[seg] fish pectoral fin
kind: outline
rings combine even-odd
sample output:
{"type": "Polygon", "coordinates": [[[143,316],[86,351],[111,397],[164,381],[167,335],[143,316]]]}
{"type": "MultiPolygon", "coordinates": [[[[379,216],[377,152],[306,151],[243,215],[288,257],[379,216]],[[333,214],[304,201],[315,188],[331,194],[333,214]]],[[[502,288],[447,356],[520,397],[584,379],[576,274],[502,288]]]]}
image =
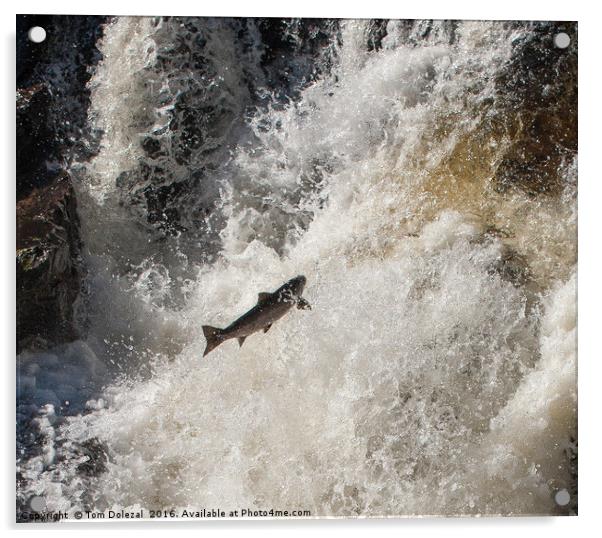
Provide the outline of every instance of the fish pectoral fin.
{"type": "Polygon", "coordinates": [[[258,294],[258,303],[260,303],[264,302],[270,298],[272,294],[270,293],[264,292],[262,292],[258,294]]]}
{"type": "Polygon", "coordinates": [[[297,302],[297,308],[300,309],[306,310],[307,309],[311,310],[311,306],[305,299],[301,298],[299,298],[297,302]]]}
{"type": "Polygon", "coordinates": [[[268,325],[264,328],[263,332],[266,333],[268,332],[272,325],[271,323],[270,325],[268,325]]]}
{"type": "Polygon", "coordinates": [[[244,337],[240,337],[238,338],[239,346],[239,347],[243,347],[242,346],[246,338],[246,336],[244,337]]]}

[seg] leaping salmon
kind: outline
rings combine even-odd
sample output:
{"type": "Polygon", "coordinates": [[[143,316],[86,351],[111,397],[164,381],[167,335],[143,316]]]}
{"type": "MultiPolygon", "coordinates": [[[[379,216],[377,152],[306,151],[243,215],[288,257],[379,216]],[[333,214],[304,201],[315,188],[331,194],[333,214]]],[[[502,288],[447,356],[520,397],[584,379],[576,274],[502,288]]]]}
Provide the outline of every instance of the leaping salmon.
{"type": "Polygon", "coordinates": [[[258,294],[258,302],[254,307],[225,328],[221,329],[206,325],[202,326],[207,343],[204,356],[228,339],[237,338],[241,347],[248,336],[260,330],[265,333],[269,330],[273,323],[282,317],[295,305],[300,309],[311,309],[309,303],[301,297],[306,281],[305,276],[300,275],[285,283],[273,293],[265,292],[258,294]]]}

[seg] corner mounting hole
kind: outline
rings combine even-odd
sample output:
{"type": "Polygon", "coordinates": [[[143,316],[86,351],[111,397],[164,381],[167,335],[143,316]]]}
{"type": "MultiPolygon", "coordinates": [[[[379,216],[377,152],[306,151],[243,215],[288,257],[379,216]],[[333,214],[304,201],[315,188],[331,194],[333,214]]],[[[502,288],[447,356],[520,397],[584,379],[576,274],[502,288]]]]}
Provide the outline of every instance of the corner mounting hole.
{"type": "Polygon", "coordinates": [[[28,39],[35,43],[42,43],[46,38],[46,33],[45,29],[39,26],[36,26],[29,29],[28,34],[28,39]]]}
{"type": "Polygon", "coordinates": [[[560,32],[554,36],[554,44],[557,48],[561,48],[562,49],[567,48],[570,44],[571,40],[569,35],[568,34],[564,32],[560,32]]]}
{"type": "Polygon", "coordinates": [[[565,506],[569,504],[570,500],[570,496],[569,492],[565,489],[561,489],[555,493],[555,501],[557,505],[561,506],[565,506]]]}
{"type": "Polygon", "coordinates": [[[42,512],[46,510],[46,502],[44,497],[38,496],[33,496],[30,500],[30,508],[36,512],[42,512]]]}

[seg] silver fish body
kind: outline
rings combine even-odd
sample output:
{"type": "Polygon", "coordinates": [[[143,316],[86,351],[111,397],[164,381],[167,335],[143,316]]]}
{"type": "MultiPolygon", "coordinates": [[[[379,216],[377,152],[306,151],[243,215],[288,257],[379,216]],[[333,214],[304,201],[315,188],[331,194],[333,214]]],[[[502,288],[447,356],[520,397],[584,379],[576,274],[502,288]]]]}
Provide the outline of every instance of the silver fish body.
{"type": "Polygon", "coordinates": [[[259,293],[257,304],[247,312],[223,329],[206,325],[202,327],[207,343],[204,356],[226,340],[237,338],[241,347],[248,336],[261,330],[266,333],[273,323],[282,317],[294,306],[300,309],[311,309],[309,303],[301,297],[306,281],[305,276],[299,275],[286,283],[272,293],[259,293]]]}

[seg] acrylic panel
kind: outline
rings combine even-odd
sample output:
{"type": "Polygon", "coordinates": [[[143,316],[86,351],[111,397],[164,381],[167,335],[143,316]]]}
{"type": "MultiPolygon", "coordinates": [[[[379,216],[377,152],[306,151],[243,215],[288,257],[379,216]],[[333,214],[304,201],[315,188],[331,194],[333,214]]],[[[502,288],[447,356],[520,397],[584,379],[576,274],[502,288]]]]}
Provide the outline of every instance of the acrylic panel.
{"type": "Polygon", "coordinates": [[[16,238],[17,290],[16,521],[163,519],[522,515],[573,515],[577,513],[576,266],[577,260],[577,26],[576,22],[67,16],[17,15],[16,238]]]}

